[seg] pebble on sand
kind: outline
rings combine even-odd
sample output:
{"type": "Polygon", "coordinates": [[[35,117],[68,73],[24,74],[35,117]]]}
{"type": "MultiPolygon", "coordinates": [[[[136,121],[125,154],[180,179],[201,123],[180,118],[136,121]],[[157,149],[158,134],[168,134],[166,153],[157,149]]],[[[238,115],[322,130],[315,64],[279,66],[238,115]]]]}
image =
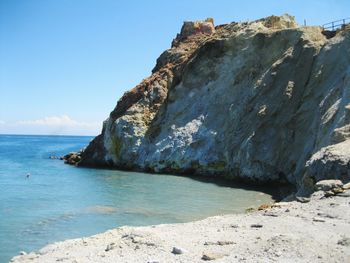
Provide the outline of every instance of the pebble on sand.
{"type": "Polygon", "coordinates": [[[225,254],[213,253],[207,253],[203,254],[203,255],[201,259],[207,261],[215,260],[218,259],[222,258],[226,256],[225,254]]]}
{"type": "Polygon", "coordinates": [[[187,252],[185,249],[177,247],[173,247],[172,252],[172,253],[176,255],[179,254],[183,254],[187,252]]]}

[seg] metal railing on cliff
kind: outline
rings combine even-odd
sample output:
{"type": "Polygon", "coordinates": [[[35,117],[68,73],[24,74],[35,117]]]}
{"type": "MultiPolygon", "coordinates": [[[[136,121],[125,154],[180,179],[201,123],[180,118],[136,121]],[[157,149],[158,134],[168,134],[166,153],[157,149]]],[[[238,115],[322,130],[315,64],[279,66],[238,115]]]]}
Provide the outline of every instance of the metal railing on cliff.
{"type": "Polygon", "coordinates": [[[322,25],[323,30],[335,31],[336,30],[343,27],[348,23],[350,23],[350,18],[345,18],[343,19],[342,19],[330,22],[322,25]]]}

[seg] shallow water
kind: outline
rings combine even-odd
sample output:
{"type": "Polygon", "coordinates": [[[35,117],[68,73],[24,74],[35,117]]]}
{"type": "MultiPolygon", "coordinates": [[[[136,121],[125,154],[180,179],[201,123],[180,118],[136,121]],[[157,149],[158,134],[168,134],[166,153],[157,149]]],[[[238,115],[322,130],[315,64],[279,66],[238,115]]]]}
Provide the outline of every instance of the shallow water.
{"type": "Polygon", "coordinates": [[[179,176],[160,175],[97,169],[77,168],[72,166],[64,165],[62,161],[48,159],[52,155],[60,156],[71,151],[76,151],[85,146],[93,137],[59,136],[20,136],[0,135],[0,262],[6,262],[20,251],[29,251],[36,250],[49,243],[62,240],[95,234],[113,228],[124,225],[148,225],[152,224],[184,222],[219,214],[243,212],[247,207],[259,205],[273,200],[270,195],[256,190],[250,190],[195,180],[187,177],[179,176]],[[25,178],[29,172],[30,176],[25,178]]]}

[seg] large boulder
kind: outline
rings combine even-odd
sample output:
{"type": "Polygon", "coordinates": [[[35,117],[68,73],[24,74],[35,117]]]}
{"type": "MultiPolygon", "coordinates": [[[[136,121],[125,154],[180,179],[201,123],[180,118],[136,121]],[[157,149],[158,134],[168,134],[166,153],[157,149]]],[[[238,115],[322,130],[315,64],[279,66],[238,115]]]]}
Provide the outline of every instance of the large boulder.
{"type": "Polygon", "coordinates": [[[350,139],[345,141],[337,144],[332,145],[322,148],[312,156],[306,165],[306,172],[307,176],[313,178],[315,182],[327,179],[337,179],[346,182],[350,182],[350,139]]]}

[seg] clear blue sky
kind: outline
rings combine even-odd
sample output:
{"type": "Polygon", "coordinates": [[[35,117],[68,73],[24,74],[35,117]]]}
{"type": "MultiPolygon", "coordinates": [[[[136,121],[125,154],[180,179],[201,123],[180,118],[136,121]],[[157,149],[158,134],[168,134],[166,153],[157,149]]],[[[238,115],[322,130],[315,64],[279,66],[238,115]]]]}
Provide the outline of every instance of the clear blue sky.
{"type": "Polygon", "coordinates": [[[179,30],[184,20],[195,20],[213,16],[216,24],[245,20],[253,20],[273,14],[280,15],[287,12],[295,16],[300,24],[305,18],[308,24],[318,25],[334,20],[350,16],[350,0],[240,0],[214,1],[196,0],[157,1],[78,0],[0,0],[0,133],[96,134],[100,128],[100,124],[107,116],[123,93],[134,86],[150,74],[157,58],[162,51],[170,47],[171,41],[179,30]]]}

